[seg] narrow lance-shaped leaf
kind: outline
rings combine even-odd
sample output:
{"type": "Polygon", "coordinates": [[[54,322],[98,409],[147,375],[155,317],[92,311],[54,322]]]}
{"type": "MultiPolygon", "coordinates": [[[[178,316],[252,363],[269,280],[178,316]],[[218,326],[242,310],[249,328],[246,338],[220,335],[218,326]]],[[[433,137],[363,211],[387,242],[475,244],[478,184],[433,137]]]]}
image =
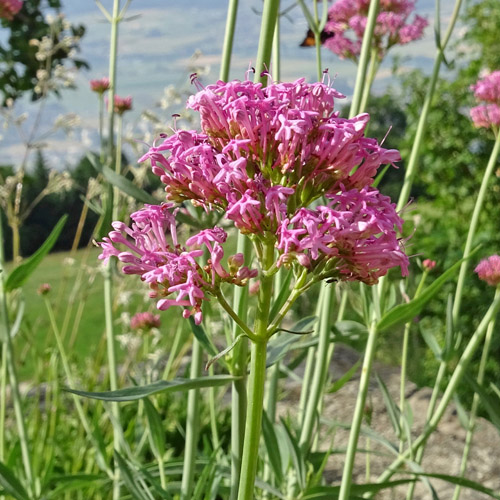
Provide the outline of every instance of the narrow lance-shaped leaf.
{"type": "Polygon", "coordinates": [[[35,253],[14,269],[7,279],[4,286],[6,291],[11,291],[22,286],[52,248],[56,242],[66,222],[68,216],[64,215],[58,222],[48,237],[35,253]]]}
{"type": "Polygon", "coordinates": [[[145,386],[124,388],[115,391],[93,392],[89,392],[65,388],[66,391],[74,394],[93,399],[118,402],[133,401],[161,392],[177,392],[206,387],[213,387],[227,384],[237,379],[237,377],[226,375],[216,375],[190,379],[179,378],[168,381],[159,381],[145,386]]]}
{"type": "Polygon", "coordinates": [[[9,468],[0,461],[0,485],[6,493],[10,495],[17,500],[29,500],[29,496],[19,480],[9,468]]]}
{"type": "Polygon", "coordinates": [[[440,289],[447,280],[451,278],[459,268],[462,262],[471,258],[477,251],[479,246],[470,253],[468,257],[462,259],[457,262],[446,271],[429,286],[415,298],[408,303],[399,305],[387,312],[378,323],[377,330],[381,331],[401,323],[405,323],[411,320],[418,315],[424,306],[440,289]]]}
{"type": "Polygon", "coordinates": [[[155,455],[162,457],[165,452],[165,436],[161,417],[152,402],[147,398],[143,399],[146,417],[148,424],[148,429],[151,447],[155,455]]]}

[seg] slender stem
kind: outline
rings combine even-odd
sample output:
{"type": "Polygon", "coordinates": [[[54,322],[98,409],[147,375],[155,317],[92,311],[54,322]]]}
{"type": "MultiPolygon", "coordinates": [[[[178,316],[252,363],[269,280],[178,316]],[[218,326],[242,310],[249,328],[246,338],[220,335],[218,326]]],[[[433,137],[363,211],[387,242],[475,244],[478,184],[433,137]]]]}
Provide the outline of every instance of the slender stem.
{"type": "MultiPolygon", "coordinates": [[[[403,340],[400,380],[400,426],[401,432],[399,446],[400,454],[403,450],[404,444],[403,434],[402,430],[404,425],[406,401],[406,381],[407,375],[408,355],[411,326],[411,322],[407,322],[405,325],[403,340]]],[[[414,298],[417,298],[422,290],[429,271],[425,268],[416,291],[414,298]]]]}
{"type": "Polygon", "coordinates": [[[224,81],[228,81],[230,67],[233,44],[238,7],[238,0],[229,0],[227,15],[222,59],[220,73],[220,79],[224,81]]]}
{"type": "Polygon", "coordinates": [[[267,82],[267,76],[261,73],[268,71],[271,57],[273,39],[279,7],[279,0],[265,0],[264,5],[258,49],[256,68],[256,80],[264,84],[267,82]]]}
{"type": "MultiPolygon", "coordinates": [[[[299,440],[299,446],[305,453],[310,445],[317,416],[316,411],[322,394],[328,368],[327,364],[330,340],[330,322],[333,307],[323,307],[319,309],[319,316],[318,333],[319,341],[314,362],[314,372],[311,381],[311,385],[309,389],[309,395],[302,423],[302,428],[299,440]]],[[[333,285],[328,285],[324,298],[325,304],[330,304],[333,302],[334,292],[333,285]]]]}
{"type": "MultiPolygon", "coordinates": [[[[454,394],[472,358],[483,339],[488,325],[492,319],[496,316],[500,307],[500,294],[496,294],[495,298],[493,302],[466,346],[454,371],[451,376],[443,395],[440,401],[428,422],[423,432],[417,439],[413,441],[412,445],[393,462],[377,480],[378,483],[387,481],[407,459],[414,452],[423,447],[430,436],[435,430],[454,394]]],[[[371,498],[374,494],[369,494],[366,498],[371,498]]]]}
{"type": "Polygon", "coordinates": [[[5,461],[5,432],[6,410],[6,396],[7,374],[7,346],[5,342],[2,345],[2,357],[1,362],[0,385],[0,461],[3,462],[5,461]]]}
{"type": "MultiPolygon", "coordinates": [[[[110,87],[108,95],[108,135],[107,162],[109,166],[112,162],[114,151],[114,100],[116,89],[117,50],[118,46],[118,34],[120,7],[120,0],[113,0],[113,9],[110,21],[111,26],[109,72],[110,87]]],[[[105,268],[104,275],[104,298],[107,352],[109,372],[110,386],[111,390],[117,390],[117,374],[116,351],[113,323],[113,312],[112,271],[114,263],[110,260],[105,268]]],[[[120,422],[120,411],[118,403],[112,401],[111,406],[111,411],[115,422],[113,426],[113,435],[114,449],[119,452],[120,450],[120,433],[121,429],[117,429],[120,422]]],[[[113,500],[119,500],[120,496],[120,477],[118,465],[115,464],[113,487],[113,500]]],[[[113,201],[113,214],[117,213],[116,198],[113,201]]],[[[115,154],[121,155],[121,150],[115,154]]]]}
{"type": "MultiPolygon", "coordinates": [[[[475,392],[473,399],[469,419],[465,443],[460,470],[460,477],[464,477],[466,471],[469,453],[475,429],[478,406],[479,406],[479,395],[475,392]]],[[[486,334],[477,377],[477,383],[481,386],[484,381],[485,372],[490,350],[491,342],[495,326],[495,317],[493,317],[488,325],[486,334]]],[[[459,500],[461,489],[460,485],[457,485],[452,500],[459,500]]],[[[497,289],[496,294],[496,298],[500,293],[500,289],[497,289]]]]}
{"type": "Polygon", "coordinates": [[[222,293],[217,292],[216,296],[220,304],[235,322],[236,325],[252,340],[256,341],[257,339],[254,333],[250,329],[243,321],[240,317],[231,307],[223,297],[222,293]]]}
{"type": "MultiPolygon", "coordinates": [[[[212,445],[214,450],[219,449],[220,444],[220,440],[217,425],[216,399],[216,391],[214,387],[210,387],[208,393],[209,404],[210,422],[212,437],[212,445]]],[[[212,364],[209,368],[209,375],[211,378],[214,374],[214,369],[212,364]]]]}
{"type": "MultiPolygon", "coordinates": [[[[479,220],[479,217],[481,212],[491,176],[496,166],[500,150],[500,133],[498,133],[486,168],[483,177],[471,220],[469,225],[469,229],[463,255],[464,258],[469,256],[471,251],[479,220]]],[[[454,301],[453,310],[453,324],[458,326],[458,322],[465,279],[469,263],[468,259],[461,263],[454,301]]]]}
{"type": "Polygon", "coordinates": [[[318,15],[318,0],[313,0],[313,4],[314,20],[316,27],[314,31],[315,45],[316,56],[317,74],[318,81],[321,81],[322,77],[323,71],[321,56],[321,36],[320,23],[318,15]]]}
{"type": "Polygon", "coordinates": [[[248,386],[248,402],[241,470],[241,476],[237,500],[254,500],[254,486],[258,461],[258,454],[262,421],[263,404],[266,375],[267,333],[271,301],[273,290],[273,276],[266,276],[264,272],[272,266],[274,259],[274,247],[273,243],[267,243],[264,249],[259,294],[254,331],[258,341],[254,342],[252,346],[250,372],[248,386]]]}
{"type": "Polygon", "coordinates": [[[344,465],[341,485],[338,500],[349,500],[355,456],[356,455],[359,436],[364,414],[366,399],[369,387],[370,378],[372,365],[376,350],[377,334],[376,323],[372,322],[370,326],[361,375],[360,382],[353,419],[350,430],[349,439],[344,465]]]}
{"type": "MultiPolygon", "coordinates": [[[[200,417],[199,411],[200,405],[200,393],[199,389],[191,389],[188,393],[185,451],[181,487],[181,500],[191,500],[194,482],[194,477],[198,437],[200,417]]],[[[198,378],[202,374],[203,352],[201,344],[194,337],[191,359],[190,378],[198,378]]]]}
{"type": "MultiPolygon", "coordinates": [[[[1,318],[0,329],[0,338],[5,345],[6,355],[5,359],[9,376],[9,383],[11,390],[11,395],[15,414],[23,464],[28,487],[28,493],[32,496],[35,491],[33,471],[28,442],[26,427],[19,388],[19,384],[15,362],[14,350],[11,337],[11,333],[8,315],[7,298],[4,290],[3,279],[0,277],[0,314],[1,318]]],[[[4,274],[3,262],[0,262],[0,275],[4,274]]],[[[1,237],[0,241],[3,241],[1,237]]]]}
{"type": "Polygon", "coordinates": [[[424,136],[427,120],[441,65],[444,58],[444,51],[449,40],[457,20],[462,0],[456,0],[454,10],[451,17],[447,32],[440,46],[437,50],[432,73],[422,110],[420,115],[416,133],[405,174],[404,182],[402,187],[397,205],[397,211],[402,210],[407,203],[409,199],[411,187],[416,174],[417,161],[421,144],[424,136]]]}
{"type": "MultiPolygon", "coordinates": [[[[117,119],[117,141],[115,163],[115,172],[119,175],[121,174],[122,154],[122,130],[123,120],[122,115],[118,114],[117,119]]],[[[113,190],[113,220],[117,220],[119,218],[120,198],[120,189],[114,185],[113,190]]]]}
{"type": "MultiPolygon", "coordinates": [[[[231,415],[231,483],[230,500],[236,500],[238,494],[245,429],[247,406],[247,394],[246,389],[248,365],[248,340],[243,337],[234,350],[232,373],[241,378],[232,383],[231,415]]],[[[237,317],[243,322],[242,326],[236,321],[233,326],[233,340],[244,331],[243,325],[249,330],[246,324],[248,309],[248,287],[236,287],[234,291],[233,306],[237,317]]],[[[249,265],[251,261],[252,248],[250,239],[239,232],[237,242],[237,253],[242,253],[245,257],[245,264],[249,265]]]]}
{"type": "MultiPolygon", "coordinates": [[[[49,299],[46,295],[45,298],[45,303],[51,325],[53,331],[64,372],[68,385],[73,388],[75,387],[75,383],[71,371],[65,347],[57,325],[53,309],[49,299]]],[[[101,468],[102,466],[111,478],[113,474],[106,464],[106,459],[101,453],[98,444],[93,437],[90,423],[87,418],[79,397],[73,394],[73,400],[80,420],[85,431],[94,444],[96,454],[99,456],[101,468]]]]}
{"type": "Polygon", "coordinates": [[[370,61],[368,69],[368,72],[363,92],[362,98],[358,112],[365,112],[367,108],[367,105],[371,90],[372,85],[380,63],[380,59],[376,48],[372,48],[371,51],[370,61]]]}
{"type": "MultiPolygon", "coordinates": [[[[280,17],[278,13],[276,20],[275,32],[274,32],[272,52],[272,62],[273,76],[276,82],[281,80],[281,65],[280,42],[280,17]]],[[[279,4],[278,7],[279,10],[279,4]]]]}
{"type": "Polygon", "coordinates": [[[372,39],[378,11],[379,4],[379,0],[371,0],[368,13],[367,22],[363,38],[360,57],[356,77],[356,84],[350,109],[350,116],[353,116],[357,114],[361,111],[361,101],[363,90],[365,89],[367,68],[370,56],[372,44],[372,39]]]}

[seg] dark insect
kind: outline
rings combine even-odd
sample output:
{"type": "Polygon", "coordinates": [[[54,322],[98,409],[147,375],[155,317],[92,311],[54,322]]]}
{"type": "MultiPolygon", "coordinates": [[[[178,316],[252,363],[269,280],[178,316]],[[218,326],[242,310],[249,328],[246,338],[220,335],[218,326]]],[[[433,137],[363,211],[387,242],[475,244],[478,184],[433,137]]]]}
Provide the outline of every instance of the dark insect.
{"type": "MultiPolygon", "coordinates": [[[[315,46],[315,39],[313,31],[310,29],[308,29],[306,36],[300,45],[302,47],[311,47],[315,46]]],[[[320,41],[323,45],[325,41],[335,36],[335,33],[330,32],[326,32],[323,30],[320,35],[320,41]]]]}

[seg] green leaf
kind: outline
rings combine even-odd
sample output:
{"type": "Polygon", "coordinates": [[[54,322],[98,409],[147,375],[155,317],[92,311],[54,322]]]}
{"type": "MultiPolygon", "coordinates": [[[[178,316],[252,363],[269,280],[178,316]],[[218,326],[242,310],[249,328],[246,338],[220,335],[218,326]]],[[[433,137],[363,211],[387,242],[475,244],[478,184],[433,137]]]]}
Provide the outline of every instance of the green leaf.
{"type": "Polygon", "coordinates": [[[289,329],[279,328],[275,331],[283,331],[288,333],[297,334],[306,334],[313,333],[313,325],[317,322],[318,318],[317,316],[309,316],[300,320],[291,327],[289,329]]]}
{"type": "Polygon", "coordinates": [[[334,393],[338,391],[349,381],[350,381],[357,371],[360,365],[361,365],[362,359],[359,359],[345,374],[332,384],[332,386],[325,392],[330,393],[334,393]]]}
{"type": "Polygon", "coordinates": [[[290,293],[290,285],[293,275],[292,269],[286,274],[282,284],[281,289],[277,297],[272,306],[269,317],[270,317],[270,323],[275,318],[279,311],[286,301],[290,293]]]}
{"type": "Polygon", "coordinates": [[[479,246],[470,253],[468,257],[462,259],[457,262],[446,271],[415,298],[408,303],[398,305],[386,313],[379,322],[377,326],[378,331],[382,331],[399,324],[408,322],[418,315],[426,303],[437,293],[447,280],[453,276],[464,261],[469,259],[478,251],[479,246]]]}
{"type": "Polygon", "coordinates": [[[400,410],[396,404],[393,400],[388,390],[386,385],[382,379],[376,373],[376,378],[380,388],[388,414],[392,424],[394,430],[399,438],[402,434],[402,430],[400,424],[400,418],[401,414],[400,410]]]}
{"type": "Polygon", "coordinates": [[[11,291],[22,286],[42,261],[47,254],[52,248],[56,242],[66,222],[68,216],[64,215],[58,222],[48,237],[36,252],[14,269],[10,275],[8,276],[4,286],[6,291],[11,291]]]}
{"type": "Polygon", "coordinates": [[[0,461],[0,484],[6,493],[7,493],[13,497],[17,500],[30,500],[29,496],[24,488],[21,483],[12,471],[4,464],[0,461]]]}
{"type": "Polygon", "coordinates": [[[239,334],[235,339],[230,345],[221,351],[215,356],[208,360],[207,364],[206,362],[205,370],[208,370],[211,365],[218,360],[230,352],[239,342],[243,338],[247,338],[249,337],[245,334],[239,334]]]}
{"type": "MultiPolygon", "coordinates": [[[[399,480],[389,481],[378,483],[354,484],[351,487],[351,493],[349,497],[350,500],[361,500],[363,495],[366,493],[376,493],[384,489],[407,484],[415,481],[415,479],[403,479],[399,480]]],[[[301,498],[304,500],[318,500],[322,499],[327,500],[334,500],[338,498],[340,490],[340,486],[315,486],[307,490],[301,498]]]]}
{"type": "Polygon", "coordinates": [[[353,339],[360,340],[364,338],[368,335],[368,331],[365,325],[355,321],[347,320],[342,321],[338,321],[334,324],[333,329],[336,339],[336,341],[344,341],[347,339],[353,339]]]}
{"type": "Polygon", "coordinates": [[[153,404],[147,397],[143,399],[145,412],[148,425],[148,430],[150,441],[150,443],[153,453],[157,456],[163,457],[165,453],[165,435],[161,417],[153,404]]]}
{"type": "Polygon", "coordinates": [[[283,480],[282,462],[279,448],[278,439],[275,431],[273,422],[269,418],[266,412],[264,410],[262,420],[262,429],[264,441],[272,470],[279,485],[283,480]]]}
{"type": "Polygon", "coordinates": [[[466,372],[464,374],[464,379],[473,389],[477,393],[484,408],[487,412],[490,420],[492,424],[496,427],[498,432],[500,432],[500,405],[488,394],[484,388],[477,383],[477,381],[466,372]]]}
{"type": "Polygon", "coordinates": [[[485,494],[497,500],[500,500],[500,495],[493,490],[482,485],[474,481],[461,477],[452,476],[443,474],[427,473],[423,473],[413,472],[414,475],[438,479],[457,485],[471,489],[485,494]]]}
{"type": "Polygon", "coordinates": [[[437,360],[440,361],[443,359],[443,350],[439,344],[435,336],[430,329],[425,328],[421,323],[419,326],[420,332],[425,342],[432,352],[437,360]]]}
{"type": "Polygon", "coordinates": [[[101,170],[103,175],[109,183],[120,189],[124,193],[140,202],[158,206],[159,201],[151,195],[136,185],[130,180],[114,171],[107,166],[103,165],[101,170]]]}
{"type": "Polygon", "coordinates": [[[114,455],[116,463],[120,471],[120,477],[123,482],[131,495],[136,500],[151,500],[151,498],[143,489],[139,487],[139,483],[137,480],[137,471],[132,471],[127,462],[119,453],[115,451],[114,455]]]}
{"type": "Polygon", "coordinates": [[[301,338],[300,336],[287,333],[282,333],[282,334],[273,336],[269,342],[267,348],[266,367],[270,367],[277,362],[283,359],[294,343],[299,341],[301,338]]]}
{"type": "Polygon", "coordinates": [[[53,475],[49,478],[56,487],[47,493],[48,497],[55,500],[60,500],[62,496],[62,493],[73,491],[82,491],[84,488],[91,487],[97,488],[110,479],[103,475],[93,474],[78,474],[68,475],[64,475],[53,475]]]}
{"type": "Polygon", "coordinates": [[[121,402],[138,400],[156,393],[165,392],[177,392],[206,387],[214,387],[224,385],[238,379],[237,377],[226,375],[215,375],[211,376],[190,379],[178,378],[168,381],[159,381],[145,386],[131,387],[114,391],[94,392],[90,392],[82,391],[66,388],[64,390],[71,393],[88,398],[109,401],[121,402]]]}
{"type": "Polygon", "coordinates": [[[189,323],[192,331],[196,338],[200,343],[207,353],[213,356],[217,356],[218,352],[216,348],[211,341],[207,335],[204,329],[201,325],[197,325],[191,315],[189,318],[189,323]]]}
{"type": "Polygon", "coordinates": [[[292,434],[290,430],[282,417],[280,420],[285,433],[290,452],[292,458],[293,466],[297,476],[297,481],[300,488],[304,489],[306,482],[306,467],[302,453],[298,444],[298,440],[292,434]]]}

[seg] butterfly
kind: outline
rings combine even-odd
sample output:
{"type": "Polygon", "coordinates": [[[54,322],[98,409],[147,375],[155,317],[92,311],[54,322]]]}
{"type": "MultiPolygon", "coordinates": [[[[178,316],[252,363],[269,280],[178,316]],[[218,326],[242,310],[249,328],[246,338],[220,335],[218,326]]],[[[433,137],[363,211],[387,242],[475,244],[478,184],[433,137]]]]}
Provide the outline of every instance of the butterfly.
{"type": "MultiPolygon", "coordinates": [[[[311,47],[315,46],[315,37],[313,31],[310,29],[308,29],[306,36],[300,45],[302,47],[311,47]]],[[[335,33],[330,32],[326,32],[323,30],[320,35],[320,44],[324,44],[325,41],[335,36],[335,33]]]]}

